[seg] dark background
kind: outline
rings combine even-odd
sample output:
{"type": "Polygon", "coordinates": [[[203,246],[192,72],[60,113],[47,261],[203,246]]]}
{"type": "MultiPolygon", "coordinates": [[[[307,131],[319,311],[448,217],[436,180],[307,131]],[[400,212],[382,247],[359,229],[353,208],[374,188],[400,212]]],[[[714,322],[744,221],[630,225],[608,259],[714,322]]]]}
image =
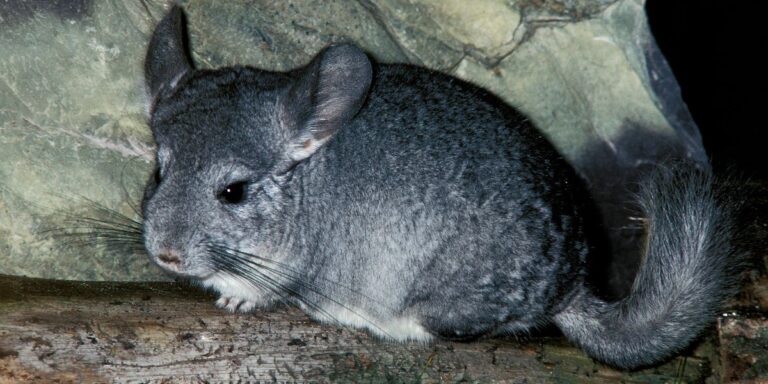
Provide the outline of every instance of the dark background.
{"type": "Polygon", "coordinates": [[[716,169],[736,171],[744,176],[768,179],[768,164],[763,132],[768,124],[758,119],[759,114],[766,114],[764,100],[768,99],[763,90],[765,80],[761,72],[766,69],[763,53],[766,47],[764,30],[768,28],[768,23],[757,8],[762,1],[660,0],[647,0],[646,8],[651,29],[661,50],[667,59],[682,89],[682,95],[702,133],[705,147],[716,169]]]}

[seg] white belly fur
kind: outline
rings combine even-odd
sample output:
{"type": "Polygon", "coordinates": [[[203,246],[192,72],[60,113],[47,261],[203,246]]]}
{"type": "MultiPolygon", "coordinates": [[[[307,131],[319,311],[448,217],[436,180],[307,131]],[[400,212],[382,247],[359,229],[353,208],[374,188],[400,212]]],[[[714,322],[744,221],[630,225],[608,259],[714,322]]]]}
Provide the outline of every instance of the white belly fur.
{"type": "Polygon", "coordinates": [[[435,338],[421,326],[417,320],[409,317],[400,317],[381,320],[367,314],[359,310],[346,308],[336,305],[322,308],[324,312],[320,312],[302,305],[302,309],[310,314],[319,321],[330,324],[351,326],[357,328],[363,328],[367,329],[377,336],[383,339],[401,342],[406,341],[428,342],[435,338]]]}

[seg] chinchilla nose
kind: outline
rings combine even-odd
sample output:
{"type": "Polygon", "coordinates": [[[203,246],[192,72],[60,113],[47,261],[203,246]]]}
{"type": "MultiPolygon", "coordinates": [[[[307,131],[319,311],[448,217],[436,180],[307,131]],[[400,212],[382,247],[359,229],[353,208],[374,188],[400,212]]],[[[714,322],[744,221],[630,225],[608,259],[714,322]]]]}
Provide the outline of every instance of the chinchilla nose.
{"type": "Polygon", "coordinates": [[[162,267],[175,272],[178,272],[180,269],[182,261],[181,252],[177,250],[173,249],[164,248],[159,251],[157,257],[158,263],[162,267]]]}

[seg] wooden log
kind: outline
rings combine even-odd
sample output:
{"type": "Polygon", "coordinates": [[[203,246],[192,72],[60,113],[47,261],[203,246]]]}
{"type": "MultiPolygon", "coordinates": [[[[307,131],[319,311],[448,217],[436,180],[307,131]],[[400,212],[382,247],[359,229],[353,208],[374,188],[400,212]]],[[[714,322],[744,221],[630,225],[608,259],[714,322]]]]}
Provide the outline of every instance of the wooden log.
{"type": "Polygon", "coordinates": [[[717,323],[720,369],[719,377],[725,382],[756,383],[768,383],[768,276],[759,276],[759,270],[753,270],[750,278],[745,280],[740,295],[733,301],[734,307],[739,309],[727,311],[719,318],[717,323]]]}
{"type": "Polygon", "coordinates": [[[702,382],[712,374],[710,358],[695,352],[655,368],[631,372],[620,372],[594,362],[559,336],[541,336],[518,340],[514,338],[494,338],[465,343],[441,342],[430,344],[383,342],[361,331],[316,323],[296,308],[281,308],[244,315],[227,313],[214,307],[212,296],[195,288],[176,283],[129,283],[53,281],[0,275],[0,383],[31,382],[184,382],[320,382],[497,382],[502,383],[562,381],[580,383],[637,382],[702,382]]]}

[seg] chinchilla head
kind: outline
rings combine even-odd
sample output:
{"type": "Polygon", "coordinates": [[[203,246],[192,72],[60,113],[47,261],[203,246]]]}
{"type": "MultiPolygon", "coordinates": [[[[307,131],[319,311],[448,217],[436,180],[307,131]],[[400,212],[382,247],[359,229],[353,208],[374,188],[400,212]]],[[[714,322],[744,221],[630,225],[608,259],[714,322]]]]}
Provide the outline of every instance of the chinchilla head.
{"type": "MultiPolygon", "coordinates": [[[[157,170],[147,183],[143,204],[145,245],[152,260],[166,271],[182,276],[204,279],[221,271],[214,259],[217,252],[239,252],[277,259],[289,258],[282,251],[283,233],[291,217],[286,212],[292,201],[285,191],[287,185],[296,181],[293,175],[296,165],[314,155],[357,113],[365,98],[371,81],[371,64],[363,52],[351,45],[339,45],[326,48],[306,67],[287,73],[268,72],[244,67],[235,67],[216,70],[194,70],[185,47],[181,8],[174,7],[160,23],[153,34],[145,61],[145,72],[151,128],[157,145],[157,170]]],[[[230,268],[230,273],[237,274],[237,268],[230,268]]]]}

